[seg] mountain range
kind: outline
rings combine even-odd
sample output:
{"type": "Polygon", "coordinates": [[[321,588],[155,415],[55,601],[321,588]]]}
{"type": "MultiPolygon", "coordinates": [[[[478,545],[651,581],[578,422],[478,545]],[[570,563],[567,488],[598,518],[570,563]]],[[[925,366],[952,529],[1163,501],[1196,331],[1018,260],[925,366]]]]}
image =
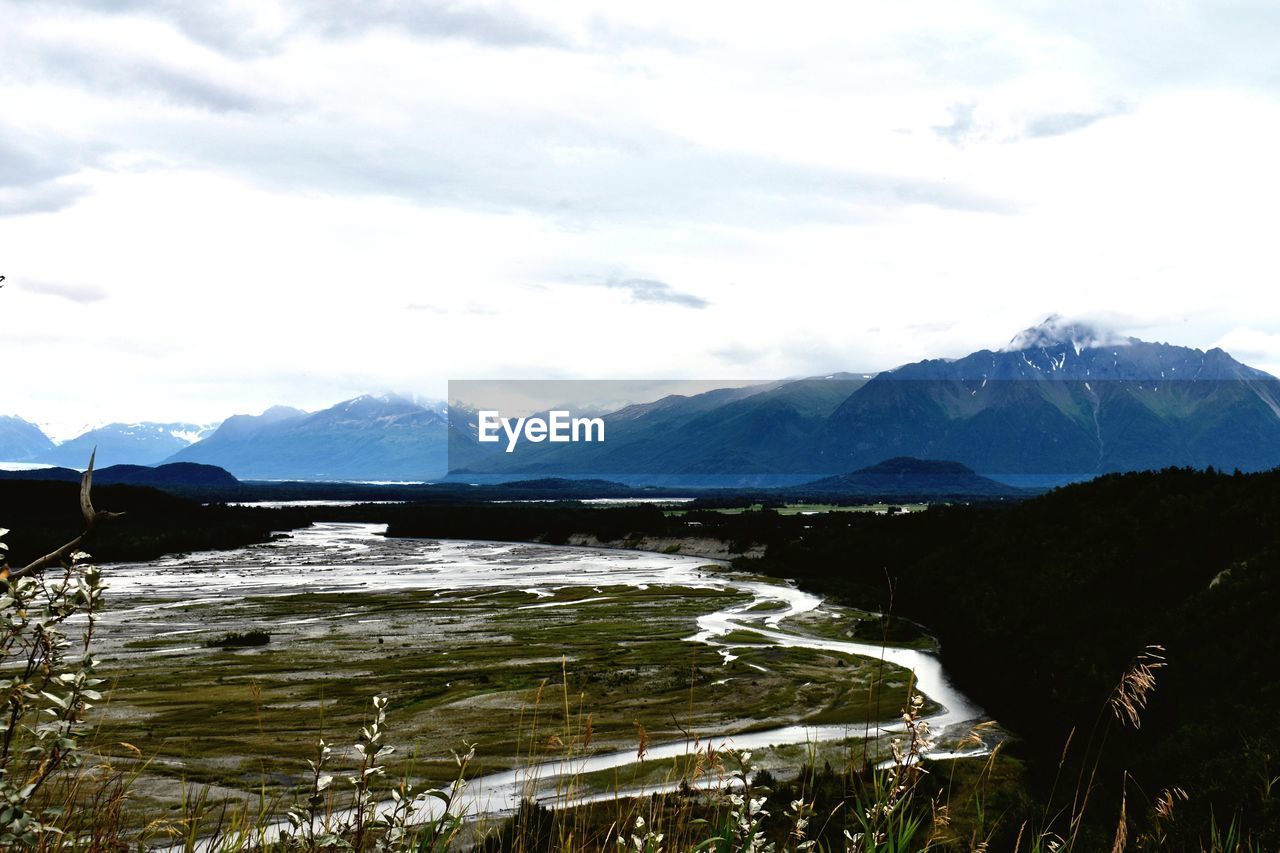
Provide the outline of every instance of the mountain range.
{"type": "Polygon", "coordinates": [[[85,432],[42,453],[37,457],[40,462],[63,466],[84,467],[92,450],[97,449],[97,458],[108,464],[156,465],[187,446],[211,434],[217,426],[185,423],[144,423],[113,423],[85,432]]]}
{"type": "Polygon", "coordinates": [[[1115,471],[1187,466],[1260,471],[1280,465],[1280,380],[1215,348],[1206,351],[1115,334],[1089,325],[1052,318],[1017,335],[1005,346],[955,359],[928,359],[876,374],[842,373],[668,397],[624,407],[605,415],[606,441],[598,443],[522,443],[510,454],[503,444],[478,443],[475,411],[461,404],[424,403],[392,394],[360,396],[314,413],[277,405],[259,415],[233,415],[212,431],[185,424],[112,424],[56,446],[35,425],[16,417],[0,417],[0,459],[80,466],[94,444],[104,464],[194,462],[220,466],[242,480],[434,481],[493,482],[546,477],[599,478],[634,484],[791,486],[861,472],[895,456],[955,462],[980,475],[1020,485],[1049,485],[1115,471]]]}
{"type": "Polygon", "coordinates": [[[631,482],[736,481],[788,485],[862,469],[893,457],[956,461],[983,475],[1022,485],[1051,485],[1110,472],[1180,466],[1262,470],[1280,465],[1280,380],[1237,361],[1221,349],[1201,350],[1127,337],[1052,316],[1040,325],[1021,332],[1000,350],[983,350],[955,360],[924,360],[870,376],[841,374],[687,397],[668,398],[605,416],[607,441],[599,444],[521,444],[510,454],[500,445],[477,444],[472,413],[461,407],[453,413],[450,451],[455,477],[587,475],[631,482]]]}
{"type": "Polygon", "coordinates": [[[67,441],[55,443],[35,424],[13,416],[0,416],[0,461],[11,463],[25,463],[82,468],[96,447],[99,464],[156,465],[191,444],[211,434],[217,424],[169,423],[144,422],[134,423],[112,423],[90,429],[67,441]]]}
{"type": "Polygon", "coordinates": [[[345,480],[410,482],[425,481],[441,477],[446,469],[447,421],[442,404],[423,405],[395,394],[364,395],[312,414],[278,405],[257,416],[239,415],[229,418],[206,438],[172,454],[168,462],[198,462],[222,467],[241,479],[274,480],[345,480]]]}

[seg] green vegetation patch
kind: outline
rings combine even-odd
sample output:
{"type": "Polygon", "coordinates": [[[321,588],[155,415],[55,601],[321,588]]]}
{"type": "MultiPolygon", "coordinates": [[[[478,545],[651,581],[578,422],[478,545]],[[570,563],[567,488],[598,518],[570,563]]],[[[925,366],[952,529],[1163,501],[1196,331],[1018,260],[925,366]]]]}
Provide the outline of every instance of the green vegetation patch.
{"type": "Polygon", "coordinates": [[[641,727],[650,742],[684,737],[683,731],[721,734],[803,721],[860,723],[895,717],[906,700],[907,673],[871,659],[763,645],[733,650],[738,657],[727,664],[716,646],[692,641],[700,615],[751,601],[745,593],[681,586],[576,586],[548,590],[550,597],[516,589],[449,592],[293,593],[153,610],[146,620],[109,620],[101,627],[103,672],[115,682],[99,735],[100,743],[131,743],[153,760],[147,775],[215,785],[232,791],[282,793],[303,778],[317,737],[342,744],[364,722],[371,695],[390,696],[389,739],[398,749],[391,767],[437,783],[447,781],[454,767],[449,750],[478,742],[474,774],[557,755],[567,742],[581,743],[589,730],[590,749],[634,749],[641,727]]]}

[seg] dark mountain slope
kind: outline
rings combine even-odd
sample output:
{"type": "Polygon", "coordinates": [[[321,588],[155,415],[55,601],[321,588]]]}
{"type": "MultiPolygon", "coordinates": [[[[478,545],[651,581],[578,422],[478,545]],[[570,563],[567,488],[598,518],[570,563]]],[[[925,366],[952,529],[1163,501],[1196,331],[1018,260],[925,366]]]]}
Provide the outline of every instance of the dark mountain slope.
{"type": "Polygon", "coordinates": [[[964,499],[980,497],[1022,497],[1026,494],[1020,490],[978,475],[971,469],[959,463],[934,460],[921,460],[908,457],[897,457],[844,475],[820,479],[787,491],[796,493],[845,497],[860,496],[875,500],[934,499],[964,499]]]}
{"type": "Polygon", "coordinates": [[[1220,350],[1203,351],[1128,338],[1115,339],[1084,326],[1062,324],[1051,317],[1044,325],[1021,333],[1004,351],[980,351],[957,361],[927,360],[878,375],[846,400],[813,439],[813,465],[847,467],[871,464],[891,453],[959,461],[981,473],[1084,477],[1112,471],[1152,469],[1172,465],[1209,466],[1263,471],[1280,463],[1280,381],[1236,361],[1220,350]]]}

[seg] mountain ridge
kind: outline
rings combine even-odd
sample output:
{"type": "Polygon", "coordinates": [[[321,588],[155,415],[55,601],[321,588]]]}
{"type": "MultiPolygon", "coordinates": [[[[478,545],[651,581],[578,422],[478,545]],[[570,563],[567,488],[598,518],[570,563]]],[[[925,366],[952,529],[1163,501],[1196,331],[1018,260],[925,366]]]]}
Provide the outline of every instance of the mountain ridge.
{"type": "Polygon", "coordinates": [[[231,416],[212,435],[168,457],[167,462],[199,462],[221,466],[240,479],[277,480],[371,480],[426,481],[443,475],[445,468],[446,420],[439,412],[396,394],[365,394],[312,413],[276,405],[258,416],[242,415],[231,416]]]}
{"type": "Polygon", "coordinates": [[[919,498],[1025,497],[1027,492],[982,476],[963,464],[947,460],[928,460],[898,456],[845,474],[819,479],[794,488],[795,492],[846,496],[855,495],[884,500],[919,498]]]}
{"type": "MultiPolygon", "coordinates": [[[[469,470],[524,476],[567,474],[627,479],[717,474],[730,478],[792,477],[795,484],[852,472],[894,457],[955,460],[988,477],[1028,478],[1026,485],[1049,485],[1111,472],[1180,466],[1262,470],[1280,465],[1280,379],[1237,361],[1219,347],[1202,350],[1118,335],[1092,325],[1050,316],[1041,324],[1021,331],[1001,350],[980,350],[958,359],[923,359],[848,384],[846,396],[828,412],[801,418],[793,407],[771,407],[768,403],[815,379],[778,383],[764,391],[675,420],[668,402],[661,420],[646,411],[628,421],[625,439],[606,447],[545,446],[477,459],[471,447],[450,458],[467,458],[469,470]]],[[[451,450],[466,436],[458,433],[451,450]]]]}
{"type": "Polygon", "coordinates": [[[98,463],[104,466],[115,464],[154,465],[163,461],[176,452],[210,434],[217,425],[176,422],[138,422],[134,423],[114,422],[87,431],[54,447],[39,455],[38,461],[58,466],[81,467],[86,464],[90,454],[96,450],[98,463]]]}
{"type": "MultiPolygon", "coordinates": [[[[176,486],[224,487],[239,485],[239,481],[227,471],[216,466],[193,463],[169,463],[156,466],[147,466],[128,464],[116,464],[94,469],[94,483],[99,486],[116,485],[133,485],[157,487],[176,486]]],[[[83,475],[80,470],[56,466],[24,471],[0,471],[0,480],[49,481],[80,483],[83,475]]]]}
{"type": "MultiPolygon", "coordinates": [[[[928,358],[874,374],[839,373],[726,388],[635,403],[604,414],[608,440],[591,444],[522,443],[510,454],[503,445],[477,443],[474,411],[392,394],[364,394],[312,412],[277,404],[257,415],[232,415],[198,441],[146,462],[197,462],[221,466],[241,479],[424,482],[446,477],[495,481],[551,477],[598,478],[635,484],[792,486],[847,475],[894,457],[958,461],[979,475],[1034,485],[1054,484],[1110,472],[1179,466],[1263,470],[1280,465],[1280,381],[1215,347],[1206,350],[1141,340],[1094,324],[1053,316],[1014,335],[1005,346],[948,359],[928,358]]],[[[15,462],[42,460],[78,468],[96,443],[102,461],[122,461],[108,445],[94,441],[94,430],[56,448],[33,423],[0,417],[0,456],[15,462]]],[[[107,425],[141,445],[145,437],[178,442],[181,424],[107,425]]]]}

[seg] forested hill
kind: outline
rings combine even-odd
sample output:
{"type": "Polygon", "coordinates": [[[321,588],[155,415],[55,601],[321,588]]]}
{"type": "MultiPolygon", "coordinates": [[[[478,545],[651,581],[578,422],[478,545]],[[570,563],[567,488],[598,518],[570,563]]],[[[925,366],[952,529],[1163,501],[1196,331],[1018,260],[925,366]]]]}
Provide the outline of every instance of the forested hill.
{"type": "Polygon", "coordinates": [[[1280,473],[1233,475],[1185,470],[1107,476],[1010,507],[941,507],[902,517],[835,516],[772,547],[751,568],[798,579],[803,585],[923,622],[938,633],[948,669],[994,716],[1024,736],[1040,771],[1052,774],[1071,729],[1084,740],[1127,664],[1149,644],[1163,645],[1167,659],[1140,730],[1110,738],[1103,781],[1115,782],[1126,768],[1151,798],[1164,787],[1179,786],[1192,795],[1188,808],[1205,819],[1211,807],[1220,818],[1238,813],[1272,844],[1280,844],[1280,810],[1269,792],[1280,769],[1280,664],[1273,648],[1280,635],[1280,473]]]}
{"type": "MultiPolygon", "coordinates": [[[[295,508],[269,509],[256,507],[206,506],[152,488],[120,484],[93,488],[93,503],[98,509],[124,514],[98,525],[84,547],[97,561],[106,562],[153,559],[176,552],[237,547],[270,540],[276,532],[309,524],[309,516],[295,508]]],[[[18,567],[51,551],[80,534],[84,526],[79,509],[79,484],[54,480],[0,480],[0,527],[10,529],[5,536],[10,564],[18,567]]]]}

